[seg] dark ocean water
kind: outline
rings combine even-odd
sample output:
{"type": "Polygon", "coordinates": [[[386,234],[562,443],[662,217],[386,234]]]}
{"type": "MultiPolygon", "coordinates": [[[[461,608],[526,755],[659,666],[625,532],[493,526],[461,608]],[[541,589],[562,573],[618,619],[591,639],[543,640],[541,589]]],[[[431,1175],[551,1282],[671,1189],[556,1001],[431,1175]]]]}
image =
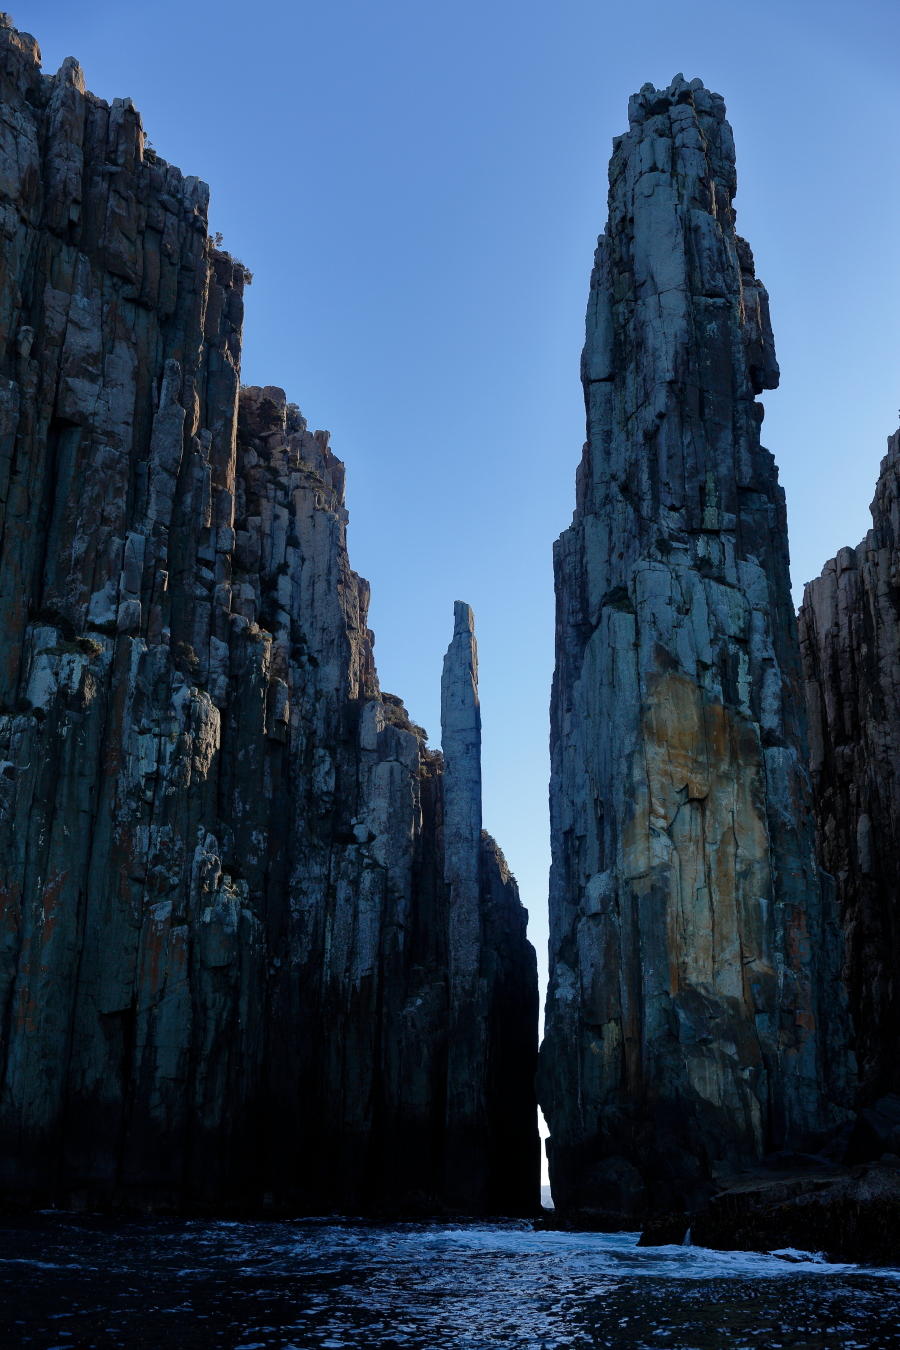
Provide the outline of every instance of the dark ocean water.
{"type": "Polygon", "coordinates": [[[900,1347],[900,1271],[829,1265],[820,1261],[679,1247],[637,1248],[637,1235],[537,1233],[524,1223],[370,1225],[353,1222],[232,1222],[108,1219],[53,1212],[5,1222],[0,1230],[0,1343],[4,1349],[69,1350],[73,1347],[252,1350],[482,1350],[488,1347],[552,1350],[615,1347],[680,1350],[809,1347],[900,1347]]]}

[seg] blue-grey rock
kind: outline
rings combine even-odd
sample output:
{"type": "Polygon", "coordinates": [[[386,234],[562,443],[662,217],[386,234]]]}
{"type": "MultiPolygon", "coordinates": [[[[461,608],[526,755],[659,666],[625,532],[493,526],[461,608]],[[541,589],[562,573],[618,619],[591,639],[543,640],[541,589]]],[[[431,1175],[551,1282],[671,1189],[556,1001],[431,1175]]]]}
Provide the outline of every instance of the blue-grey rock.
{"type": "Polygon", "coordinates": [[[538,1093],[550,1128],[548,1149],[555,1202],[564,1208],[613,1204],[614,1178],[624,1177],[619,1210],[632,1216],[642,1180],[647,1203],[659,1211],[693,1204],[717,1178],[754,1163],[770,1150],[826,1137],[847,1116],[852,1090],[835,908],[817,873],[797,630],[790,597],[785,506],[773,458],[759,443],[763,409],[754,396],[779,382],[765,289],[755,275],[751,250],[735,231],[735,148],[721,97],[679,76],[663,91],[647,85],[629,103],[629,132],[613,141],[607,231],[599,240],[590,290],[582,371],[588,424],[573,523],[556,544],[557,648],[551,711],[551,791],[550,981],[538,1093]]]}

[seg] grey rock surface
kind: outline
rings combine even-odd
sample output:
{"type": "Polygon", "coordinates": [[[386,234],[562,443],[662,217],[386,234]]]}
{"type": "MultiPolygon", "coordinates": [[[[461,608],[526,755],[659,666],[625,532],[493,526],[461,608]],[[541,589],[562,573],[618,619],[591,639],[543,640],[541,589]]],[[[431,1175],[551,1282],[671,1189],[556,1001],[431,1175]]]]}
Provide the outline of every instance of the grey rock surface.
{"type": "Polygon", "coordinates": [[[86,92],[77,62],[44,77],[36,42],[0,20],[0,752],[0,1199],[17,1204],[283,1210],[464,1207],[473,1212],[529,1213],[539,1207],[534,1073],[537,1029],[537,975],[517,889],[494,842],[481,836],[478,744],[466,742],[459,772],[455,748],[464,729],[450,719],[452,849],[445,857],[443,765],[396,697],[379,691],[367,621],[368,587],[347,561],[343,465],[278,388],[239,386],[245,268],[207,239],[208,188],[150,152],[131,100],[103,101],[86,92]],[[471,1119],[465,1176],[450,1163],[450,1063],[466,1062],[479,1113],[471,1119]]]}
{"type": "Polygon", "coordinates": [[[762,1169],[732,1180],[717,1193],[704,1213],[690,1216],[692,1242],[722,1251],[766,1251],[797,1261],[799,1252],[824,1254],[832,1261],[894,1266],[900,1258],[900,1159],[880,1165],[851,1167],[821,1166],[792,1173],[768,1174],[762,1169]]]}
{"type": "Polygon", "coordinates": [[[900,1093],[900,718],[900,430],[889,438],[871,508],[873,527],[857,548],[844,548],[826,564],[820,577],[807,584],[799,618],[810,732],[810,765],[814,785],[821,866],[834,877],[846,943],[844,973],[854,1025],[860,1084],[858,1105],[866,1108],[885,1095],[900,1093]]]}
{"type": "Polygon", "coordinates": [[[448,1184],[460,1186],[463,1192],[479,1190],[481,1182],[476,1173],[483,1156],[477,1146],[484,1118],[483,1047],[477,1030],[483,1019],[479,996],[482,939],[481,908],[481,879],[482,859],[481,724],[474,617],[470,606],[456,601],[454,608],[454,634],[444,660],[441,690],[441,736],[444,765],[444,877],[447,887],[448,919],[448,959],[452,1016],[449,1041],[447,1116],[448,1120],[448,1184]]]}
{"type": "Polygon", "coordinates": [[[779,382],[765,289],[755,275],[751,248],[736,234],[734,141],[721,97],[679,76],[663,91],[647,85],[630,101],[628,133],[613,141],[607,231],[599,240],[588,303],[583,369],[588,426],[573,521],[556,545],[557,651],[551,710],[551,797],[550,980],[538,1094],[551,1131],[548,1149],[555,1202],[563,1208],[593,1207],[632,1216],[644,1203],[664,1212],[700,1202],[716,1178],[750,1166],[770,1150],[826,1138],[848,1115],[853,1085],[839,975],[840,941],[833,897],[817,875],[798,638],[790,596],[785,508],[773,458],[758,439],[764,410],[754,396],[779,382]]]}

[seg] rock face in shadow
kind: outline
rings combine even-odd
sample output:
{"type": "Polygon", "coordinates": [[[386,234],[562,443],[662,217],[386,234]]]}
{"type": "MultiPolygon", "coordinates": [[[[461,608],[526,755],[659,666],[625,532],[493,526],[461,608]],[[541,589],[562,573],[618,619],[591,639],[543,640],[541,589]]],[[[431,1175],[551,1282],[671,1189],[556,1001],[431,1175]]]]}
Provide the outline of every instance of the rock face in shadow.
{"type": "Polygon", "coordinates": [[[634,1216],[643,1203],[663,1211],[693,1206],[717,1177],[751,1165],[772,1149],[822,1143],[847,1115],[853,1091],[839,978],[840,944],[833,901],[817,875],[798,639],[790,596],[785,508],[773,458],[758,439],[763,409],[754,396],[779,382],[765,291],[734,225],[735,150],[721,97],[678,77],[666,91],[647,86],[630,101],[630,131],[613,142],[607,232],[600,238],[591,284],[583,362],[588,438],[578,476],[574,522],[556,544],[557,652],[552,701],[550,980],[538,1092],[551,1132],[548,1150],[556,1205],[634,1216]]]}
{"type": "Polygon", "coordinates": [[[889,438],[872,505],[873,527],[856,549],[844,548],[826,564],[820,577],[807,584],[799,619],[809,715],[811,767],[814,786],[821,865],[834,877],[846,941],[844,973],[855,1030],[860,1083],[859,1106],[869,1107],[886,1095],[900,1093],[900,742],[900,434],[889,438]]]}
{"type": "Polygon", "coordinates": [[[444,806],[444,878],[447,888],[448,914],[448,964],[451,1019],[448,1044],[447,1105],[447,1179],[449,1187],[458,1187],[460,1196],[477,1193],[483,1184],[481,1172],[487,1159],[478,1145],[485,1117],[484,1046],[477,1031],[485,1016],[479,998],[482,940],[481,901],[482,839],[481,780],[481,728],[474,618],[469,606],[457,601],[454,612],[454,634],[444,660],[441,691],[444,806]]]}
{"type": "Polygon", "coordinates": [[[8,1203],[318,1210],[369,1206],[525,1213],[539,1208],[534,1086],[537,1025],[536,967],[515,883],[496,844],[481,833],[478,746],[470,744],[464,784],[449,745],[451,850],[446,850],[443,765],[396,697],[379,692],[367,620],[368,585],[348,566],[343,465],[277,388],[239,388],[244,268],[207,240],[207,187],[148,152],[131,100],[108,104],[86,92],[77,62],[43,77],[36,42],[0,18],[0,220],[4,243],[0,284],[0,896],[0,1191],[8,1203]],[[462,1059],[470,1063],[466,1172],[456,1173],[462,1059]],[[457,830],[459,792],[466,793],[473,828],[457,830]]]}
{"type": "Polygon", "coordinates": [[[717,1194],[703,1213],[691,1217],[691,1240],[697,1245],[724,1250],[793,1251],[793,1260],[801,1253],[823,1253],[831,1260],[893,1265],[900,1259],[900,1158],[890,1165],[846,1168],[826,1166],[778,1175],[759,1173],[738,1179],[717,1194]]]}

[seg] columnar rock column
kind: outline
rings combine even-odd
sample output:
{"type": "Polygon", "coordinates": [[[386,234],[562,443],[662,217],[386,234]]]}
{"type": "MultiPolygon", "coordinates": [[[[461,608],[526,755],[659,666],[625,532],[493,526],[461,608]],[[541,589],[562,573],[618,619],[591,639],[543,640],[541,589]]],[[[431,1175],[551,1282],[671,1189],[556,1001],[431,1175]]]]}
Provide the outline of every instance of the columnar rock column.
{"type": "Polygon", "coordinates": [[[441,690],[441,736],[444,761],[444,879],[448,888],[449,978],[451,1006],[447,1098],[447,1173],[463,1199],[467,1192],[477,1193],[483,1183],[477,1175],[481,1152],[474,1146],[483,1122],[485,1106],[480,1078],[485,1045],[478,1031],[481,1015],[479,990],[482,938],[481,903],[482,794],[481,781],[481,719],[478,692],[477,646],[474,634],[474,614],[468,605],[458,601],[454,604],[454,633],[443,663],[441,690]]]}
{"type": "Polygon", "coordinates": [[[551,1177],[557,1204],[587,1205],[634,1217],[648,1205],[689,1204],[714,1177],[753,1162],[769,1150],[822,1138],[839,1123],[848,1100],[835,925],[821,897],[815,859],[797,634],[790,597],[784,500],[772,456],[758,442],[763,409],[754,396],[778,383],[766,292],[755,276],[751,251],[734,229],[735,150],[721,97],[679,76],[666,91],[647,85],[629,103],[630,131],[613,142],[607,232],[599,241],[591,284],[583,365],[588,437],[578,475],[574,521],[556,545],[557,660],[552,699],[550,978],[539,1096],[550,1126],[551,1177]]]}
{"type": "Polygon", "coordinates": [[[470,606],[458,601],[454,606],[454,634],[444,659],[441,686],[441,738],[444,761],[444,877],[449,888],[450,916],[450,964],[452,988],[469,986],[477,974],[480,938],[478,905],[480,892],[480,855],[482,822],[481,751],[481,718],[478,691],[477,647],[474,631],[474,616],[470,606]]]}
{"type": "Polygon", "coordinates": [[[871,508],[874,526],[856,549],[844,548],[826,564],[820,577],[807,585],[799,618],[809,716],[811,761],[822,865],[835,879],[846,941],[845,976],[856,1037],[862,1107],[887,1094],[900,1094],[900,740],[900,430],[890,437],[871,508]]]}

